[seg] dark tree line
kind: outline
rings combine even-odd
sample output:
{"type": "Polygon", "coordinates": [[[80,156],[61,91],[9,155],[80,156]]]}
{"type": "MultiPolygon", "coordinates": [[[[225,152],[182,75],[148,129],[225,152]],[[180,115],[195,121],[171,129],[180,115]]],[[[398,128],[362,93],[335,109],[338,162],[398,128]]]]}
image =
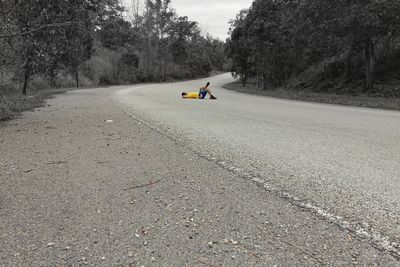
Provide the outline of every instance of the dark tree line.
{"type": "Polygon", "coordinates": [[[372,91],[376,81],[382,81],[400,78],[400,0],[339,0],[335,1],[327,0],[255,0],[250,8],[239,13],[231,23],[231,34],[227,44],[227,52],[233,63],[232,72],[240,77],[244,86],[249,78],[255,78],[259,87],[263,87],[288,85],[297,88],[313,87],[319,90],[334,91],[342,87],[352,85],[362,92],[372,91]]]}
{"type": "Polygon", "coordinates": [[[51,87],[76,85],[121,84],[143,81],[164,81],[171,78],[188,78],[208,75],[211,71],[222,70],[225,59],[223,42],[201,35],[197,23],[177,15],[171,6],[170,0],[146,0],[143,12],[137,7],[131,14],[131,22],[126,19],[127,10],[121,5],[119,0],[1,0],[0,5],[0,86],[13,88],[20,86],[25,95],[30,83],[40,80],[40,85],[51,87]]]}

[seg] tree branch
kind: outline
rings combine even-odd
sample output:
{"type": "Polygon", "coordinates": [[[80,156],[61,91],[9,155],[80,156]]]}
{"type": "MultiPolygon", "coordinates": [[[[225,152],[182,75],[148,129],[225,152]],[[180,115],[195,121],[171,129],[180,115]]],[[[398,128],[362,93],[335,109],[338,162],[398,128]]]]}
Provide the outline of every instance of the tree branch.
{"type": "Polygon", "coordinates": [[[0,85],[0,88],[7,87],[18,84],[21,84],[21,82],[15,82],[13,83],[0,85]]]}
{"type": "Polygon", "coordinates": [[[68,26],[76,24],[75,22],[65,22],[63,23],[56,23],[43,25],[39,27],[25,32],[17,33],[13,33],[4,35],[0,35],[0,39],[8,38],[12,38],[22,36],[28,35],[35,32],[42,30],[46,28],[52,28],[68,26]]]}
{"type": "Polygon", "coordinates": [[[8,14],[5,18],[4,22],[6,23],[8,20],[12,15],[19,5],[20,1],[18,0],[17,1],[15,5],[8,14]]]}

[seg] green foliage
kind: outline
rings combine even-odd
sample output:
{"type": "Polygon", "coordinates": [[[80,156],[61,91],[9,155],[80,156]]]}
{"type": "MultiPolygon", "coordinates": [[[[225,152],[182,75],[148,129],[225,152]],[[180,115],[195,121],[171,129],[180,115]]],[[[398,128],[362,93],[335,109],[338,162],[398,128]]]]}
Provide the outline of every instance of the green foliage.
{"type": "Polygon", "coordinates": [[[84,1],[68,0],[55,0],[50,2],[45,0],[35,0],[17,1],[7,0],[1,2],[6,2],[7,12],[2,14],[5,19],[2,20],[0,41],[2,46],[14,41],[15,46],[7,45],[13,52],[13,65],[15,69],[15,79],[24,81],[23,93],[26,94],[27,85],[34,75],[47,75],[52,81],[59,70],[68,69],[76,76],[78,86],[78,68],[85,61],[91,57],[94,31],[106,14],[112,14],[117,5],[117,1],[102,1],[92,0],[84,1]]]}
{"type": "Polygon", "coordinates": [[[336,1],[324,0],[300,0],[296,1],[282,0],[255,0],[249,10],[242,11],[232,23],[231,36],[227,43],[228,54],[232,61],[232,72],[240,76],[244,81],[248,77],[254,77],[264,82],[264,88],[271,84],[275,85],[292,84],[294,80],[298,80],[306,76],[311,79],[301,81],[301,86],[320,87],[320,83],[344,85],[351,84],[359,84],[363,78],[365,90],[372,91],[374,81],[385,78],[380,70],[385,69],[393,74],[400,68],[389,70],[386,66],[391,65],[399,50],[400,2],[395,0],[374,0],[356,1],[340,0],[336,1]],[[309,73],[314,73],[312,79],[309,73]]]}
{"type": "Polygon", "coordinates": [[[21,83],[25,94],[35,77],[41,77],[54,87],[69,84],[73,80],[76,87],[89,84],[123,84],[141,81],[164,81],[170,78],[194,77],[207,74],[214,70],[219,70],[224,67],[225,57],[223,53],[224,44],[210,37],[202,37],[196,22],[189,21],[187,17],[178,17],[171,5],[170,0],[146,0],[145,10],[141,13],[137,11],[132,22],[127,21],[124,15],[125,11],[118,0],[49,0],[2,0],[0,4],[0,62],[0,85],[21,83]]]}
{"type": "Polygon", "coordinates": [[[242,10],[237,16],[235,20],[231,21],[231,38],[227,40],[227,49],[226,49],[228,57],[232,59],[232,71],[235,75],[239,75],[243,83],[243,86],[245,86],[250,70],[250,58],[251,54],[250,47],[251,46],[249,36],[246,27],[247,10],[242,10]]]}
{"type": "Polygon", "coordinates": [[[148,80],[166,81],[168,77],[179,78],[187,78],[207,75],[213,70],[221,70],[225,59],[224,55],[220,55],[223,50],[224,44],[214,39],[201,36],[200,31],[196,22],[189,21],[187,17],[179,17],[171,7],[169,0],[147,0],[146,9],[141,20],[144,29],[141,41],[141,50],[139,66],[141,79],[148,80]]]}

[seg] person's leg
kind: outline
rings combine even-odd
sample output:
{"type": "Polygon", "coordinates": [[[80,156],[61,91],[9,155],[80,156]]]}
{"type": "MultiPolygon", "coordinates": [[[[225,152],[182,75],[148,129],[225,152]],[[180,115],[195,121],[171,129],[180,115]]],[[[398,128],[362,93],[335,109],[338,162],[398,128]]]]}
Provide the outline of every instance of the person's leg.
{"type": "Polygon", "coordinates": [[[210,95],[210,99],[218,99],[211,93],[213,92],[209,89],[211,88],[205,88],[204,90],[210,95]]]}
{"type": "Polygon", "coordinates": [[[210,96],[213,95],[210,88],[206,88],[203,90],[207,91],[207,92],[210,96]]]}
{"type": "Polygon", "coordinates": [[[189,92],[185,94],[182,94],[182,98],[187,99],[198,99],[199,97],[199,93],[195,92],[189,92]]]}
{"type": "Polygon", "coordinates": [[[209,94],[211,99],[217,99],[213,94],[211,91],[211,89],[207,87],[208,88],[204,88],[204,90],[206,90],[208,94],[209,94]]]}

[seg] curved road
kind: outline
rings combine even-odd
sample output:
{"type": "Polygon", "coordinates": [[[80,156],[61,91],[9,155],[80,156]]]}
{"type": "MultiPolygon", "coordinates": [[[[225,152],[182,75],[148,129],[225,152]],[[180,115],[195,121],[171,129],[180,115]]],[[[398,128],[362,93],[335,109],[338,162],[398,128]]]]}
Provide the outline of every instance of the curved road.
{"type": "Polygon", "coordinates": [[[374,242],[385,249],[399,253],[400,227],[400,112],[293,101],[243,94],[223,89],[223,85],[232,81],[230,74],[224,74],[208,79],[219,100],[184,100],[179,97],[182,91],[192,91],[201,86],[206,80],[189,81],[169,84],[139,86],[118,91],[113,97],[118,103],[122,103],[127,113],[174,139],[184,143],[187,147],[200,155],[265,187],[267,191],[286,199],[294,204],[317,214],[323,218],[374,242]]]}
{"type": "Polygon", "coordinates": [[[70,91],[49,100],[47,106],[0,125],[0,266],[338,266],[400,266],[399,193],[399,131],[400,113],[396,112],[289,101],[243,94],[222,89],[222,85],[233,80],[229,74],[209,78],[218,100],[182,100],[179,93],[195,89],[205,83],[206,79],[168,84],[154,84],[70,91]]]}

